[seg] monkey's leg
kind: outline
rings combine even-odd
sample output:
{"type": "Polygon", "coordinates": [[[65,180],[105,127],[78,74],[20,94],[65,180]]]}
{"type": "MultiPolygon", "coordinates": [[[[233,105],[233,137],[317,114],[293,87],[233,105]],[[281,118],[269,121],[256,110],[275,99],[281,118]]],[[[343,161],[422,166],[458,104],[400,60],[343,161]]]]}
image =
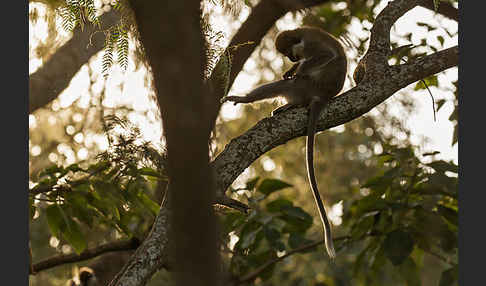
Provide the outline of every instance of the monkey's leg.
{"type": "Polygon", "coordinates": [[[235,103],[235,104],[240,103],[249,103],[257,101],[276,97],[280,95],[284,95],[290,91],[288,90],[293,90],[294,80],[282,80],[270,83],[258,87],[245,96],[241,97],[237,96],[227,96],[222,98],[221,102],[231,101],[235,103]]]}

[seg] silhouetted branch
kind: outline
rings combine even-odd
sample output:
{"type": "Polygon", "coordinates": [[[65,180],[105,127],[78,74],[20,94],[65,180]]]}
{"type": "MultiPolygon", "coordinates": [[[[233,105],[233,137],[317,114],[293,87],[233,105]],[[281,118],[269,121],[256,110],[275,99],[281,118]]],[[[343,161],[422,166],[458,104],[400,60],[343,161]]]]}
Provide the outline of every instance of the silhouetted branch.
{"type": "Polygon", "coordinates": [[[87,249],[80,254],[71,254],[54,256],[33,264],[34,274],[40,271],[55,267],[61,265],[69,263],[77,262],[85,260],[99,256],[105,253],[119,251],[123,251],[136,249],[140,244],[137,238],[133,238],[129,240],[111,242],[92,248],[87,249]]]}
{"type": "MultiPolygon", "coordinates": [[[[73,37],[62,46],[36,71],[29,75],[29,113],[32,113],[38,109],[46,105],[59,96],[59,95],[70,83],[73,77],[83,65],[87,63],[89,59],[104,47],[105,37],[103,32],[94,33],[98,30],[94,25],[86,25],[84,29],[76,28],[73,32],[73,37]]],[[[120,18],[118,14],[113,11],[101,15],[102,30],[118,22],[120,18]]]]}

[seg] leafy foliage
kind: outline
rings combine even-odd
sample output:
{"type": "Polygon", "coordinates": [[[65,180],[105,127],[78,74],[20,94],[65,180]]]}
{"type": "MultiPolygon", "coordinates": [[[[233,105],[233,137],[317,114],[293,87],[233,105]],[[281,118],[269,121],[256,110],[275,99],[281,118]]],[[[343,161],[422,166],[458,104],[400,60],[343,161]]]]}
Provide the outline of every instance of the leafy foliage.
{"type": "Polygon", "coordinates": [[[140,135],[137,129],[129,125],[127,121],[112,116],[105,119],[105,129],[109,138],[110,148],[105,152],[99,155],[96,162],[83,167],[79,164],[73,164],[66,167],[60,166],[52,166],[39,173],[39,182],[30,190],[31,198],[30,203],[31,213],[38,211],[45,214],[52,235],[58,238],[64,238],[78,254],[85,249],[87,244],[84,232],[86,228],[81,225],[93,230],[102,225],[112,228],[128,236],[142,236],[159,210],[159,203],[155,202],[149,195],[157,183],[167,181],[163,172],[165,159],[160,153],[146,142],[137,142],[140,135]],[[116,127],[121,127],[127,133],[119,136],[111,134],[116,127]]]}
{"type": "Polygon", "coordinates": [[[355,265],[355,273],[371,278],[382,269],[386,259],[393,265],[395,270],[405,275],[408,284],[415,285],[421,285],[418,275],[421,262],[420,253],[428,253],[451,265],[457,265],[457,175],[458,169],[455,164],[439,160],[426,164],[421,163],[415,156],[411,148],[393,148],[389,146],[389,150],[378,157],[383,166],[383,171],[377,176],[367,181],[363,186],[369,194],[353,203],[345,218],[346,224],[350,226],[352,240],[361,242],[367,245],[360,253],[355,265]],[[367,272],[371,268],[373,272],[367,272]]]}
{"type": "Polygon", "coordinates": [[[62,27],[67,31],[72,31],[79,25],[82,31],[87,23],[91,23],[100,26],[99,18],[96,14],[97,11],[94,7],[94,0],[66,0],[64,5],[59,8],[59,14],[62,19],[62,27]]]}
{"type": "Polygon", "coordinates": [[[129,50],[128,33],[128,27],[122,24],[120,24],[110,28],[106,33],[105,45],[103,57],[102,62],[102,72],[105,78],[108,76],[110,69],[114,63],[113,55],[116,51],[117,55],[118,62],[124,71],[128,66],[128,54],[129,50]]]}
{"type": "MultiPolygon", "coordinates": [[[[347,252],[355,258],[350,261],[351,276],[375,285],[380,284],[380,280],[393,275],[409,285],[421,285],[420,269],[424,266],[422,261],[424,252],[437,258],[450,267],[443,270],[441,285],[454,285],[457,280],[456,270],[457,264],[457,177],[458,167],[452,163],[438,160],[425,164],[418,159],[411,148],[399,148],[387,145],[387,151],[376,157],[377,164],[381,165],[380,172],[362,185],[361,190],[366,192],[357,199],[346,204],[350,207],[343,216],[345,236],[334,237],[339,254],[337,260],[340,264],[347,252]]],[[[222,216],[225,238],[238,238],[232,249],[229,264],[232,275],[239,278],[248,276],[265,280],[271,279],[275,273],[275,266],[280,255],[298,252],[317,252],[318,256],[325,253],[316,247],[319,243],[308,238],[308,231],[312,225],[313,217],[284,196],[277,196],[284,189],[293,186],[278,179],[262,179],[258,177],[248,181],[245,188],[237,190],[246,194],[251,210],[248,215],[235,212],[230,212],[222,216]]]]}
{"type": "MultiPolygon", "coordinates": [[[[272,194],[293,186],[280,180],[255,178],[247,182],[246,193],[250,194],[248,199],[251,210],[247,216],[238,212],[230,212],[222,216],[223,226],[226,234],[231,233],[231,236],[237,236],[238,240],[232,249],[233,253],[230,264],[230,269],[233,275],[240,277],[254,270],[269,260],[278,257],[279,252],[291,250],[311,241],[305,238],[306,231],[310,228],[313,220],[312,216],[299,207],[295,206],[290,200],[283,197],[272,199],[272,194]]],[[[273,266],[258,274],[260,278],[264,280],[271,277],[273,266]]]]}

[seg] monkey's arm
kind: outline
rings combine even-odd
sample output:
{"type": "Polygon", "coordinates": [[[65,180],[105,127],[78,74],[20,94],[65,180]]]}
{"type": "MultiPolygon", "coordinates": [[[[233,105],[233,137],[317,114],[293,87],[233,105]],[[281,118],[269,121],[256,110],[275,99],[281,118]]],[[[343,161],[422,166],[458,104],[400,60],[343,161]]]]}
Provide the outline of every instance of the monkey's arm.
{"type": "Polygon", "coordinates": [[[314,56],[305,60],[305,61],[300,64],[295,72],[295,77],[303,77],[320,78],[326,66],[338,57],[330,53],[326,53],[320,55],[314,56]]]}
{"type": "Polygon", "coordinates": [[[283,78],[284,79],[286,80],[291,79],[294,77],[294,74],[297,69],[301,63],[302,62],[297,62],[299,63],[294,64],[288,71],[284,73],[283,78]]]}

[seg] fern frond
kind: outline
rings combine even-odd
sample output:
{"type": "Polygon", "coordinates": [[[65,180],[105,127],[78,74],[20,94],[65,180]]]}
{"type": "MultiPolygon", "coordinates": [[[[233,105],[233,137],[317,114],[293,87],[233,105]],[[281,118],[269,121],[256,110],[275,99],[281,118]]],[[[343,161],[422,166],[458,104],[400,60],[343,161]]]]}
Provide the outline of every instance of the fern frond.
{"type": "Polygon", "coordinates": [[[102,62],[102,73],[105,78],[108,76],[108,73],[113,64],[113,55],[117,38],[116,37],[117,33],[113,33],[115,29],[110,29],[107,35],[106,35],[104,52],[102,62]]]}
{"type": "Polygon", "coordinates": [[[125,72],[128,66],[128,54],[129,48],[128,35],[128,31],[123,27],[119,27],[120,32],[117,43],[117,48],[118,54],[117,53],[118,58],[118,61],[121,67],[125,72]]]}

